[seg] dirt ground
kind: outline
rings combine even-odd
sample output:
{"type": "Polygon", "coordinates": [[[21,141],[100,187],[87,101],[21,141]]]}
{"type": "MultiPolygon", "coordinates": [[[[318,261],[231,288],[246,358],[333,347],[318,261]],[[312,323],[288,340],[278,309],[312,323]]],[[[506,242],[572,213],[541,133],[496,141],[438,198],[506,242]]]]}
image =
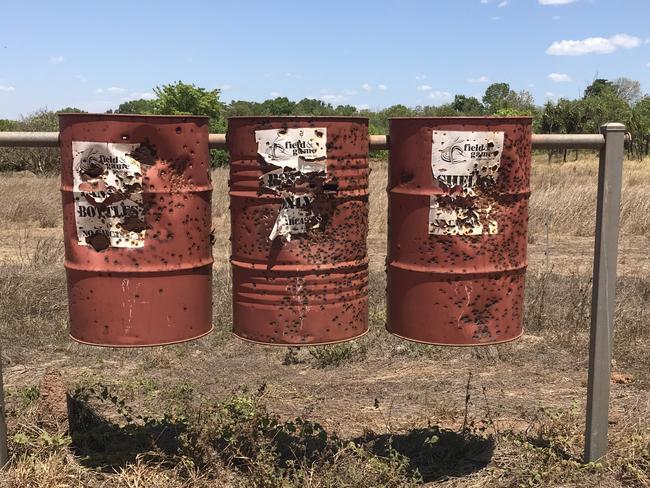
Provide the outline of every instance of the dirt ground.
{"type": "MultiPolygon", "coordinates": [[[[332,349],[342,357],[325,360],[306,349],[258,346],[238,340],[230,334],[228,261],[229,243],[222,232],[214,245],[215,273],[220,289],[215,297],[217,322],[214,333],[202,339],[177,346],[131,350],[106,349],[81,345],[65,338],[65,293],[56,288],[52,303],[58,303],[50,322],[45,311],[38,324],[24,322],[31,328],[3,339],[3,372],[9,412],[18,412],[28,390],[38,385],[47,371],[60,371],[69,391],[84,385],[108,385],[139,412],[153,416],[187,401],[196,404],[222,399],[234,394],[251,394],[261,398],[269,410],[283,419],[304,418],[319,423],[329,433],[348,440],[366,439],[372,435],[408,439],[422,429],[438,428],[457,433],[472,425],[472,432],[498,440],[479,455],[486,461],[469,462],[469,469],[439,473],[427,481],[452,486],[491,486],[489,466],[515,470],[509,463],[525,465],[524,458],[512,454],[513,447],[502,434],[544,432],[554,441],[540,440],[541,450],[560,442],[565,460],[579,460],[582,450],[587,374],[587,328],[567,328],[568,337],[556,341],[554,336],[563,335],[562,328],[526,330],[522,338],[511,343],[480,348],[448,348],[418,345],[392,337],[383,328],[382,285],[386,240],[371,234],[368,244],[371,269],[374,273],[376,306],[370,332],[347,349],[332,349]],[[33,335],[49,327],[47,339],[34,341],[33,335]],[[553,423],[561,417],[562,425],[553,423]]],[[[650,437],[650,355],[641,356],[636,360],[626,358],[614,362],[610,410],[610,447],[624,460],[635,458],[650,437]],[[630,438],[639,439],[631,448],[630,438]]],[[[561,276],[579,275],[588,280],[592,267],[594,237],[550,234],[536,233],[530,239],[528,253],[530,277],[546,272],[561,276]]],[[[32,262],[35,248],[47,242],[58,270],[61,264],[61,228],[13,223],[6,224],[0,233],[0,267],[32,262]]],[[[647,235],[623,235],[619,238],[619,278],[650,279],[647,235]]],[[[595,479],[602,486],[643,486],[650,473],[632,476],[630,484],[625,476],[603,471],[581,484],[575,470],[570,479],[543,471],[537,485],[592,486],[595,479]]],[[[8,419],[10,434],[21,431],[21,416],[11,414],[8,419]]],[[[527,483],[527,470],[520,478],[501,480],[499,486],[516,486],[527,483]]],[[[647,350],[647,334],[634,344],[641,350],[647,350]]],[[[105,417],[118,423],[119,415],[106,408],[105,417]]],[[[642,325],[645,310],[633,310],[642,325]]],[[[531,468],[530,476],[534,481],[538,467],[531,468]]]]}

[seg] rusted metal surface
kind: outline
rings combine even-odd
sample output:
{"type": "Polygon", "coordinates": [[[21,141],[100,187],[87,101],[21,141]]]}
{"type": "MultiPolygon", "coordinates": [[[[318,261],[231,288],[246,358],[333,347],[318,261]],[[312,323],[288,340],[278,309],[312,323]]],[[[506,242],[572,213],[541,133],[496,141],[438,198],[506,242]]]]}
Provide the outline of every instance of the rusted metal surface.
{"type": "Polygon", "coordinates": [[[396,118],[390,120],[389,214],[387,272],[388,276],[388,331],[406,339],[425,343],[451,345],[475,345],[500,343],[515,339],[522,334],[525,271],[526,264],[529,179],[531,156],[531,118],[500,118],[460,117],[456,118],[396,118]]]}
{"type": "Polygon", "coordinates": [[[149,116],[62,114],[59,119],[65,244],[71,337],[77,341],[102,346],[131,347],[169,344],[199,338],[212,330],[211,283],[212,262],[211,239],[211,185],[209,179],[208,136],[208,118],[189,116],[149,116]]]}
{"type": "Polygon", "coordinates": [[[266,344],[309,345],[339,342],[361,336],[368,330],[368,263],[366,245],[368,222],[368,122],[366,118],[322,117],[282,117],[260,118],[230,118],[227,137],[231,160],[230,171],[234,333],[242,339],[266,344]]]}

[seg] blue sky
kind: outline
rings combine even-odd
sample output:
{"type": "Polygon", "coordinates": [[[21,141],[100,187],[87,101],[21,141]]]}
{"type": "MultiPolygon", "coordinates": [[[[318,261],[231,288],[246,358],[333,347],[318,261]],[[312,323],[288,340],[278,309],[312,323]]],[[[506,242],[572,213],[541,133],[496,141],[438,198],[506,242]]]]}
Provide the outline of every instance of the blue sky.
{"type": "Polygon", "coordinates": [[[222,88],[222,100],[262,100],[280,95],[297,100],[304,97],[320,98],[333,104],[348,104],[375,109],[399,103],[411,106],[444,103],[458,93],[480,97],[490,82],[505,81],[515,90],[530,90],[538,104],[559,96],[576,98],[595,77],[613,78],[624,76],[639,80],[644,91],[650,91],[650,0],[442,0],[306,1],[284,0],[280,2],[255,0],[237,1],[57,1],[0,0],[0,118],[15,118],[42,108],[78,107],[91,111],[105,111],[128,99],[152,96],[152,87],[179,80],[208,88],[222,88]]]}

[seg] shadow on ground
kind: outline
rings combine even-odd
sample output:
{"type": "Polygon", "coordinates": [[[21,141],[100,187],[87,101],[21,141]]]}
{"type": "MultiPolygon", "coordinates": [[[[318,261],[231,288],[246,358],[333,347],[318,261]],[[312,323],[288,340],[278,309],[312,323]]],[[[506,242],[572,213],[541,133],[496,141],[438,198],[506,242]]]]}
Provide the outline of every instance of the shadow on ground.
{"type": "Polygon", "coordinates": [[[393,451],[405,457],[409,462],[409,468],[414,475],[416,470],[425,482],[447,479],[448,478],[466,476],[482,469],[488,465],[492,458],[495,446],[493,438],[479,436],[466,431],[459,432],[437,426],[424,429],[415,429],[399,434],[383,434],[379,435],[367,434],[354,441],[364,445],[373,453],[383,457],[387,456],[393,451]]]}
{"type": "Polygon", "coordinates": [[[68,396],[68,402],[72,447],[75,453],[80,459],[81,464],[87,467],[110,472],[134,462],[138,456],[147,453],[162,455],[172,455],[178,452],[180,446],[178,437],[187,429],[185,424],[164,419],[142,423],[127,422],[124,426],[114,422],[97,413],[87,402],[68,396]]]}
{"type": "MultiPolygon", "coordinates": [[[[468,431],[455,431],[438,426],[392,434],[367,433],[354,439],[344,440],[328,432],[319,424],[301,419],[283,422],[265,412],[239,417],[228,417],[228,431],[216,430],[209,424],[219,411],[212,411],[213,418],[203,417],[207,424],[198,426],[187,420],[174,421],[166,417],[162,419],[132,420],[122,412],[123,422],[116,423],[96,411],[92,405],[83,400],[70,398],[70,432],[74,451],[81,463],[87,467],[111,472],[132,463],[140,456],[173,462],[178,455],[195,457],[198,444],[210,444],[210,452],[219,452],[222,463],[246,471],[251,467],[241,460],[269,459],[262,454],[260,446],[266,446],[276,469],[282,470],[297,464],[335,464],[341,449],[353,442],[371,455],[384,459],[400,457],[409,476],[419,476],[425,482],[465,476],[481,470],[489,464],[494,450],[494,438],[476,435],[468,431]],[[197,432],[212,432],[209,438],[196,437],[197,432]],[[229,450],[238,456],[228,456],[229,450]]],[[[200,467],[204,460],[200,454],[193,462],[200,467]]]]}

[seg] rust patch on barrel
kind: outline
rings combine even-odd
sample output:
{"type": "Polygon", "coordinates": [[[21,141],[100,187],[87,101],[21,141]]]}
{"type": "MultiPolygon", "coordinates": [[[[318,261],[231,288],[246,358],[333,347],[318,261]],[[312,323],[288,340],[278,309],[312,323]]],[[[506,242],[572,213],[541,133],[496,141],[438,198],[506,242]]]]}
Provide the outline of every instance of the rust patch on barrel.
{"type": "Polygon", "coordinates": [[[83,343],[116,347],[135,347],[177,343],[203,336],[211,331],[211,292],[212,248],[210,244],[211,214],[211,187],[209,179],[208,118],[192,116],[137,116],[94,114],[65,114],[60,116],[60,146],[63,166],[61,171],[66,254],[65,265],[67,275],[71,338],[83,343]]]}
{"type": "Polygon", "coordinates": [[[505,342],[519,337],[522,332],[525,271],[531,142],[531,118],[447,118],[390,119],[391,149],[389,167],[389,246],[387,260],[388,285],[387,289],[388,307],[387,330],[401,337],[418,342],[448,345],[478,345],[505,342]]]}
{"type": "Polygon", "coordinates": [[[368,226],[368,209],[367,120],[353,118],[265,117],[229,119],[231,219],[232,241],[234,333],[247,340],[269,344],[311,345],[337,342],[360,336],[367,331],[368,300],[366,235],[368,226]]]}

